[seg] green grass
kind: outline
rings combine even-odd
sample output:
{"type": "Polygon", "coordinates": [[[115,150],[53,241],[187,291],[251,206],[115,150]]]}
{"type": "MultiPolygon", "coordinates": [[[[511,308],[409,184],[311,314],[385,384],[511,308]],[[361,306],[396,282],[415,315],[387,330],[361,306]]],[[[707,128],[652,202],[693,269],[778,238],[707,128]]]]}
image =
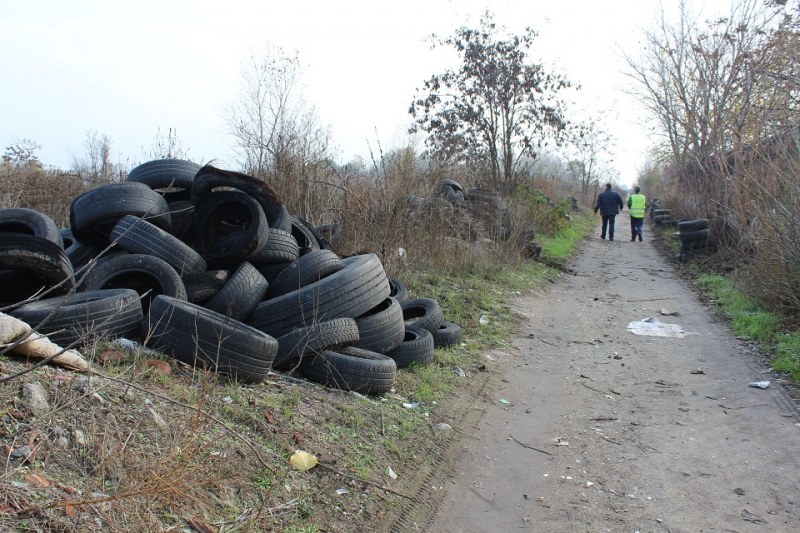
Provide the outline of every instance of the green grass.
{"type": "Polygon", "coordinates": [[[573,218],[571,225],[561,230],[552,237],[546,237],[541,241],[542,249],[542,255],[546,258],[558,260],[563,260],[570,256],[575,250],[579,241],[591,230],[595,223],[591,217],[583,215],[573,218]]]}
{"type": "Polygon", "coordinates": [[[783,322],[779,315],[765,310],[756,301],[737,290],[733,281],[718,275],[701,275],[695,280],[695,284],[704,291],[731,320],[733,330],[736,334],[759,342],[767,349],[775,352],[774,367],[777,371],[789,373],[795,381],[800,381],[800,332],[787,333],[783,332],[783,322]]]}

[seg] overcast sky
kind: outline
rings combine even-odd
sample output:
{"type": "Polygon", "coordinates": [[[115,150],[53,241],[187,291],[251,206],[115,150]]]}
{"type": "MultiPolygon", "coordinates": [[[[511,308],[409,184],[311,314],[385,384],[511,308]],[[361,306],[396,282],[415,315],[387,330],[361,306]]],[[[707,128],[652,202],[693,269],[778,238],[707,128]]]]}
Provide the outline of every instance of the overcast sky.
{"type": "MultiPolygon", "coordinates": [[[[551,0],[459,0],[327,0],[213,0],[70,0],[5,1],[0,16],[0,49],[4,52],[0,82],[0,149],[24,138],[40,144],[39,157],[45,164],[69,169],[76,154],[80,157],[88,129],[110,137],[115,158],[131,165],[144,161],[158,130],[175,129],[191,159],[202,162],[214,159],[219,165],[234,168],[233,140],[226,130],[224,112],[236,96],[243,67],[249,57],[270,44],[298,54],[305,68],[304,95],[330,127],[338,161],[345,162],[380,143],[385,150],[407,144],[408,106],[424,80],[446,68],[446,55],[430,51],[429,34],[448,36],[460,25],[476,25],[483,11],[492,10],[497,22],[516,32],[529,25],[539,32],[532,56],[583,87],[570,95],[574,116],[595,116],[617,140],[613,163],[620,173],[620,183],[632,184],[650,143],[639,104],[625,92],[630,85],[620,51],[635,55],[643,28],[652,27],[660,7],[659,0],[551,0]]],[[[706,11],[727,8],[729,0],[704,0],[706,11]]]]}

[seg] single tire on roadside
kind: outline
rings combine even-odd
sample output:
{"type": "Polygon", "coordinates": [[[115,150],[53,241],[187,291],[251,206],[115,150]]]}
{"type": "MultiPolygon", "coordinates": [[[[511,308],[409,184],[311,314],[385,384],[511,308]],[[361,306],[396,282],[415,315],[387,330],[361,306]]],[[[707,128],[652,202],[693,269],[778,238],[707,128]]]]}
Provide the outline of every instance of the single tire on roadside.
{"type": "Polygon", "coordinates": [[[389,297],[375,307],[355,319],[358,329],[360,339],[352,344],[353,346],[385,354],[401,344],[405,335],[405,326],[402,309],[399,302],[393,298],[389,297]]]}
{"type": "Polygon", "coordinates": [[[455,345],[461,342],[463,337],[461,325],[445,321],[434,331],[432,333],[435,348],[441,348],[455,345]]]}
{"type": "Polygon", "coordinates": [[[416,326],[427,330],[431,332],[437,330],[443,321],[443,313],[437,301],[429,298],[417,298],[406,300],[399,302],[403,311],[403,315],[406,326],[416,326]]]}
{"type": "Polygon", "coordinates": [[[403,342],[396,348],[386,354],[395,361],[398,368],[405,368],[415,364],[428,364],[432,362],[434,358],[434,341],[432,333],[425,329],[413,325],[406,327],[403,342]]]}

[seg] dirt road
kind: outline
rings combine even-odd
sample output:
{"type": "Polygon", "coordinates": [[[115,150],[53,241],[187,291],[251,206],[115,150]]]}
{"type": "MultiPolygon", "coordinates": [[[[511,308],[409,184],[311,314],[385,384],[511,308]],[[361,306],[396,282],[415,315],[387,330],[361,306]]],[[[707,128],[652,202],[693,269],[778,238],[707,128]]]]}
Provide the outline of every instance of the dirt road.
{"type": "Polygon", "coordinates": [[[415,525],[420,531],[453,532],[549,531],[624,532],[761,532],[800,531],[800,428],[797,407],[744,341],[737,340],[659,255],[652,242],[628,242],[626,226],[615,241],[588,239],[572,266],[575,275],[563,275],[547,293],[525,296],[519,303],[525,322],[505,352],[507,373],[497,389],[474,401],[473,409],[486,411],[476,426],[460,428],[459,459],[433,482],[442,499],[433,518],[415,525]],[[683,327],[685,338],[637,336],[626,329],[629,323],[650,317],[683,327]],[[749,382],[772,379],[768,389],[750,387],[749,382]],[[660,316],[661,310],[678,312],[678,316],[660,316]]]}

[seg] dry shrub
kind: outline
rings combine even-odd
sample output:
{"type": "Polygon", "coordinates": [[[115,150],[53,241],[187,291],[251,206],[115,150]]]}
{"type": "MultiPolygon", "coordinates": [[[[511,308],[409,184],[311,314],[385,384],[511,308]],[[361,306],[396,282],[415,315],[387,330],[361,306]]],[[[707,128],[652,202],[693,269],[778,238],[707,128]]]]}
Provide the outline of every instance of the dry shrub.
{"type": "Polygon", "coordinates": [[[0,165],[0,208],[22,207],[34,209],[48,215],[61,227],[69,227],[69,207],[73,198],[89,188],[77,176],[58,170],[46,170],[36,160],[20,165],[2,161],[0,165]]]}

